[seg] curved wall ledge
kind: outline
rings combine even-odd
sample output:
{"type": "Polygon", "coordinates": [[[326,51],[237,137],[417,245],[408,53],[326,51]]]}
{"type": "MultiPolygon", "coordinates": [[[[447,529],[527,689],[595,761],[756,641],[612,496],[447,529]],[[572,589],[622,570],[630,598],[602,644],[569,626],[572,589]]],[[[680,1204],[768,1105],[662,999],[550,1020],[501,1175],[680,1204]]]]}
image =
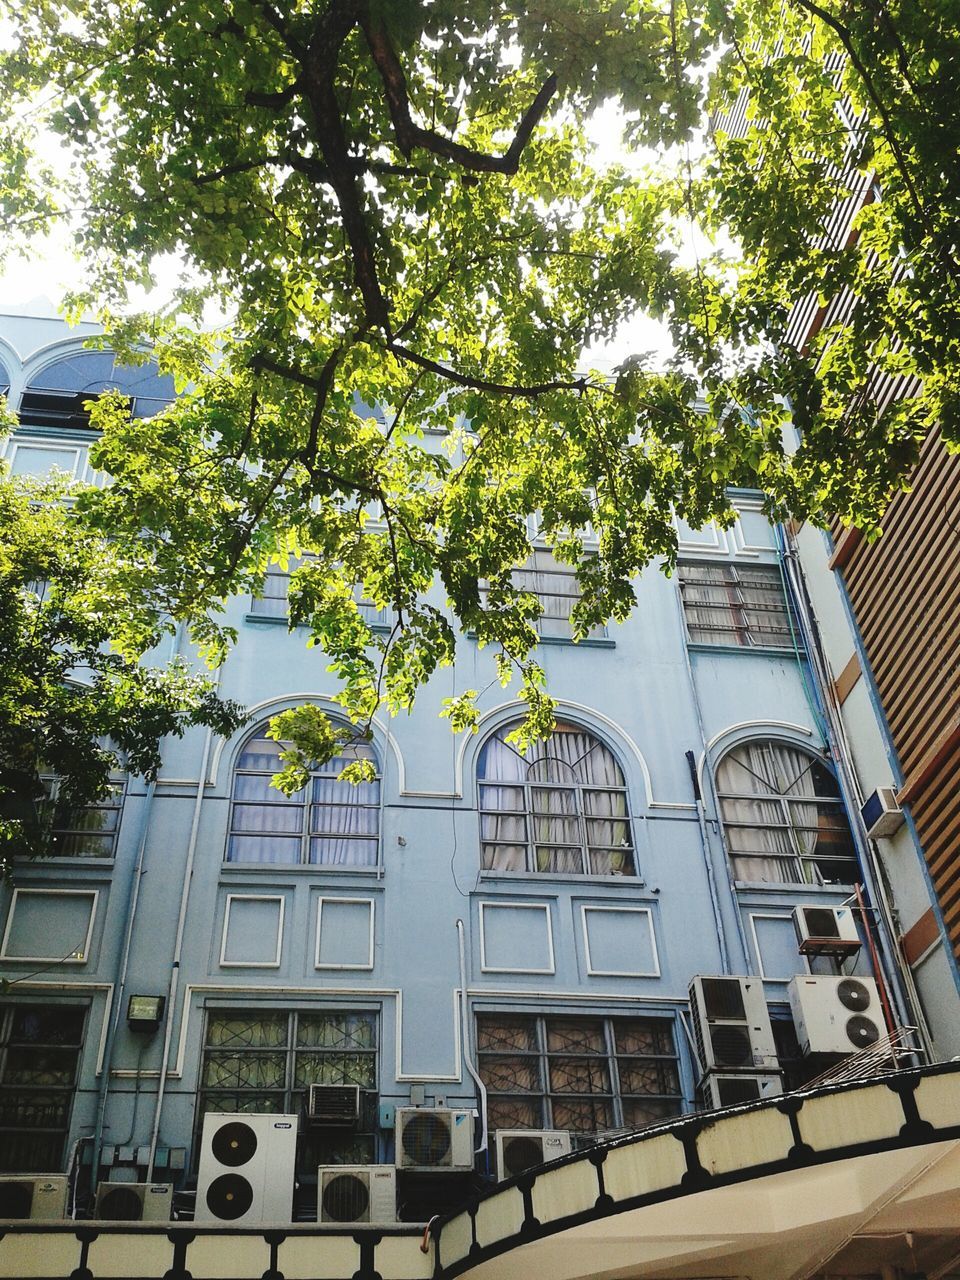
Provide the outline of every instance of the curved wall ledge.
{"type": "Polygon", "coordinates": [[[949,1280],[960,1273],[960,1063],[947,1063],[667,1122],[573,1155],[505,1183],[431,1224],[432,1246],[424,1254],[418,1226],[319,1227],[315,1224],[233,1229],[203,1224],[55,1223],[0,1223],[0,1277],[45,1280],[316,1280],[447,1280],[471,1272],[475,1280],[506,1280],[529,1275],[561,1280],[723,1277],[757,1280],[816,1280],[827,1266],[831,1277],[868,1275],[881,1240],[883,1265],[906,1266],[949,1280]]]}

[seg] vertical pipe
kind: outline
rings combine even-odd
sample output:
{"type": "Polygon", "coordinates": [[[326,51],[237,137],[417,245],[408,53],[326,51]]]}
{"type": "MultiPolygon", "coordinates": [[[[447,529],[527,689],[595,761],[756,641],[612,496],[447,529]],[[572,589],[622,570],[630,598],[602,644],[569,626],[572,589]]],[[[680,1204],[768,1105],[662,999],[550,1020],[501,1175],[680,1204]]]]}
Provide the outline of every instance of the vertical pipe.
{"type": "Polygon", "coordinates": [[[461,1034],[463,1059],[468,1071],[478,1088],[481,1112],[481,1143],[476,1149],[476,1154],[487,1152],[488,1148],[487,1105],[487,1092],[486,1087],[473,1062],[471,1049],[472,1039],[469,1028],[464,931],[463,919],[457,919],[456,924],[458,936],[460,979],[461,1034]]]}
{"type": "MultiPolygon", "coordinates": [[[[170,978],[168,986],[163,1047],[149,1151],[147,1174],[147,1182],[153,1181],[155,1161],[165,1088],[169,1069],[168,1062],[179,983],[181,957],[187,909],[198,837],[199,825],[213,734],[213,729],[208,729],[205,735],[198,780],[197,792],[189,838],[170,978]]],[[[222,669],[218,669],[216,683],[218,689],[222,669]]]]}

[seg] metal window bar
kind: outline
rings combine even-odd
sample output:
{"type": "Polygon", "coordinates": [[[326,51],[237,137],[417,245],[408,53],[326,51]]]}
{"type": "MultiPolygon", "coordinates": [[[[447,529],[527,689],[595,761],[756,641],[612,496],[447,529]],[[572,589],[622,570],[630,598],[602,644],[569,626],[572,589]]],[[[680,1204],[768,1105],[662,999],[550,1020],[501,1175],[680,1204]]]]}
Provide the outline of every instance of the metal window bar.
{"type": "Polygon", "coordinates": [[[795,626],[791,604],[786,599],[781,578],[775,567],[758,566],[748,569],[733,565],[702,565],[681,562],[678,568],[680,590],[690,642],[725,644],[734,647],[753,647],[793,649],[795,626]]]}

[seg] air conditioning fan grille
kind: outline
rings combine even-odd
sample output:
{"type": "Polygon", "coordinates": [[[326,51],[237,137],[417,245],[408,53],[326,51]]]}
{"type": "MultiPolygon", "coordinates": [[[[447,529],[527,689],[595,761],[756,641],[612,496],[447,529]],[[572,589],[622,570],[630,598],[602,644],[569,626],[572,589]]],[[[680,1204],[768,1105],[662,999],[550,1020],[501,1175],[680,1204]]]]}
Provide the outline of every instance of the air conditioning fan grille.
{"type": "Polygon", "coordinates": [[[415,1166],[440,1166],[448,1163],[451,1151],[451,1139],[448,1118],[424,1111],[408,1117],[403,1127],[401,1141],[402,1149],[408,1163],[415,1166]]]}
{"type": "Polygon", "coordinates": [[[717,1091],[720,1102],[723,1107],[759,1100],[761,1094],[759,1082],[749,1078],[740,1079],[722,1078],[717,1080],[717,1091]]]}
{"type": "Polygon", "coordinates": [[[254,1196],[253,1189],[249,1181],[240,1174],[224,1174],[214,1179],[207,1190],[206,1206],[216,1219],[231,1221],[241,1217],[252,1207],[254,1196]]]}
{"type": "Polygon", "coordinates": [[[710,1027],[710,1036],[714,1059],[718,1065],[732,1067],[753,1065],[753,1054],[749,1032],[746,1027],[720,1024],[710,1027]]]}
{"type": "Polygon", "coordinates": [[[503,1158],[504,1168],[501,1172],[501,1176],[515,1176],[529,1169],[544,1163],[543,1143],[541,1138],[530,1136],[514,1136],[503,1144],[503,1158]]]}
{"type": "Polygon", "coordinates": [[[240,1122],[231,1122],[224,1125],[217,1130],[212,1139],[211,1148],[214,1157],[219,1163],[228,1167],[237,1167],[248,1163],[256,1153],[258,1144],[256,1133],[250,1125],[240,1122]]]}
{"type": "Polygon", "coordinates": [[[839,939],[840,931],[837,916],[833,909],[827,908],[805,907],[803,911],[807,934],[812,938],[827,939],[839,939]]]}
{"type": "Polygon", "coordinates": [[[121,1184],[102,1194],[97,1207],[97,1215],[100,1219],[115,1221],[140,1221],[143,1216],[142,1198],[139,1192],[121,1184]]]}
{"type": "Polygon", "coordinates": [[[366,1180],[358,1175],[343,1173],[325,1179],[322,1194],[323,1213],[327,1220],[337,1222],[357,1222],[369,1220],[370,1195],[366,1180]]]}
{"type": "Polygon", "coordinates": [[[356,1086],[310,1085],[308,1101],[308,1118],[313,1125],[335,1127],[354,1126],[357,1120],[359,1109],[359,1090],[356,1086]]]}
{"type": "Polygon", "coordinates": [[[746,1016],[741,983],[737,978],[702,978],[702,985],[706,1017],[710,1019],[746,1020],[746,1016]]]}
{"type": "Polygon", "coordinates": [[[31,1215],[34,1186],[33,1180],[27,1179],[22,1181],[0,1182],[0,1219],[26,1219],[31,1215]]]}
{"type": "Polygon", "coordinates": [[[877,1042],[880,1037],[880,1033],[875,1023],[870,1019],[860,1014],[856,1014],[847,1021],[845,1029],[848,1040],[859,1049],[864,1049],[877,1042]]]}
{"type": "Polygon", "coordinates": [[[837,996],[840,1002],[845,1008],[854,1012],[861,1012],[869,1007],[871,1000],[871,994],[869,989],[864,983],[851,979],[845,979],[837,985],[837,996]]]}

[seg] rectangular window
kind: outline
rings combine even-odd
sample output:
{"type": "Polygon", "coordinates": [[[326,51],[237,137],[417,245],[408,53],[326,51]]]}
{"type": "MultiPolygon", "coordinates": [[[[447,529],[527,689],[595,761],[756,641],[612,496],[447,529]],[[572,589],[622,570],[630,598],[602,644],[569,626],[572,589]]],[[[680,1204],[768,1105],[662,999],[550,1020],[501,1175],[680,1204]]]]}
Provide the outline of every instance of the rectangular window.
{"type": "MultiPolygon", "coordinates": [[[[256,616],[286,619],[288,615],[288,601],[290,578],[293,571],[304,561],[291,557],[286,571],[275,564],[269,565],[261,592],[251,598],[251,613],[256,616]]],[[[390,610],[379,608],[360,594],[360,588],[355,588],[355,594],[362,618],[371,626],[390,626],[390,610]]]]}
{"type": "MultiPolygon", "coordinates": [[[[534,624],[539,635],[545,639],[573,639],[571,613],[582,595],[574,566],[559,563],[547,548],[534,548],[524,565],[512,571],[511,580],[515,588],[536,595],[542,608],[542,614],[534,624]]],[[[599,625],[589,630],[587,638],[601,638],[607,635],[606,626],[599,625]]],[[[481,595],[486,601],[486,584],[481,584],[481,595]]]]}
{"type": "Polygon", "coordinates": [[[678,579],[690,643],[753,648],[792,650],[798,645],[795,613],[786,598],[780,570],[777,566],[721,564],[679,562],[678,579]]]}
{"type": "Polygon", "coordinates": [[[625,1018],[510,1015],[492,1014],[477,1016],[479,1070],[488,1091],[488,1116],[490,1129],[545,1128],[565,1129],[584,1134],[597,1134],[616,1129],[632,1129],[681,1112],[682,1102],[672,1020],[661,1018],[625,1018]]]}
{"type": "Polygon", "coordinates": [[[74,807],[61,802],[58,796],[58,784],[55,776],[41,779],[48,794],[42,817],[50,856],[105,858],[114,858],[125,787],[122,781],[112,783],[103,799],[89,805],[74,807]]]}
{"type": "Polygon", "coordinates": [[[79,1006],[9,1004],[0,1007],[0,1172],[53,1172],[62,1170],[65,1144],[78,1072],[86,1009],[79,1006]]]}
{"type": "Polygon", "coordinates": [[[332,1163],[369,1163],[375,1160],[378,1016],[373,1012],[326,1011],[227,1010],[208,1013],[200,1086],[200,1116],[208,1112],[245,1112],[300,1113],[310,1083],[358,1085],[361,1090],[361,1117],[357,1130],[302,1130],[299,1159],[302,1170],[314,1173],[318,1165],[332,1163]]]}

